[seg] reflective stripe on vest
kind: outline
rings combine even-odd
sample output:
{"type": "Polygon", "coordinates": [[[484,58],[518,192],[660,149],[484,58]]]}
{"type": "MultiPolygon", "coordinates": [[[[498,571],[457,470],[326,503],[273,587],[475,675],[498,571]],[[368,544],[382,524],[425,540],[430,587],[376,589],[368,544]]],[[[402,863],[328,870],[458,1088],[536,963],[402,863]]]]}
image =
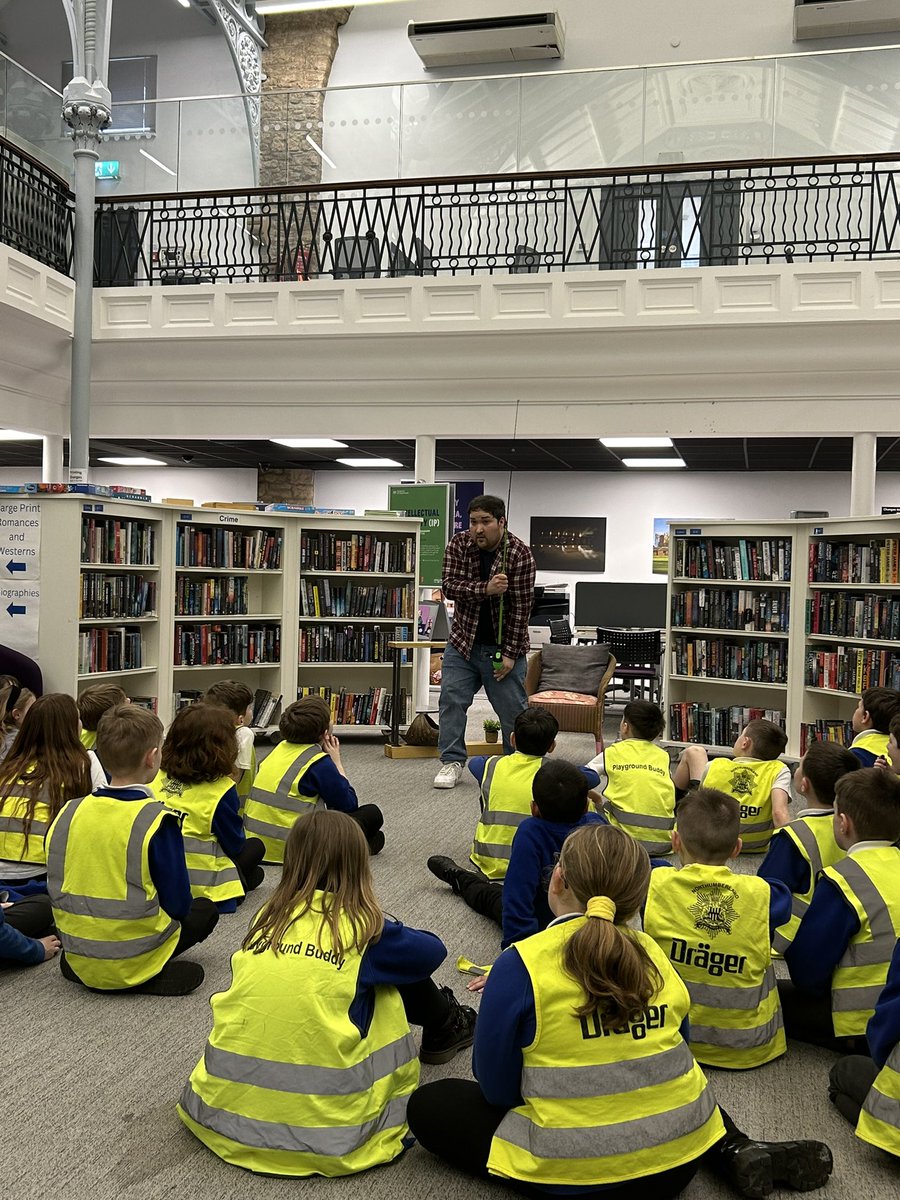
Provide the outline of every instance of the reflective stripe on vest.
{"type": "Polygon", "coordinates": [[[797,932],[800,922],[808,909],[819,873],[826,867],[842,860],[845,854],[834,839],[832,810],[828,810],[821,815],[801,817],[776,832],[774,838],[787,837],[793,842],[802,858],[809,866],[810,873],[809,886],[806,892],[792,895],[791,919],[777,929],[773,937],[773,948],[781,954],[790,946],[797,932]]]}
{"type": "Polygon", "coordinates": [[[218,903],[240,898],[245,894],[238,870],[233,861],[224,851],[213,832],[212,827],[220,801],[234,785],[229,775],[210,782],[184,784],[160,771],[150,787],[159,799],[183,817],[182,831],[188,875],[192,894],[195,898],[205,898],[218,903]]]}
{"type": "MultiPolygon", "coordinates": [[[[233,981],[228,991],[212,996],[213,1029],[203,1056],[182,1092],[178,1114],[201,1141],[227,1161],[256,1171],[287,1175],[344,1175],[392,1160],[404,1150],[406,1101],[418,1082],[418,1053],[396,988],[376,988],[372,1018],[364,1037],[348,1015],[358,988],[362,955],[351,947],[337,955],[322,916],[322,892],[314,896],[313,909],[292,919],[275,953],[271,946],[238,951],[232,958],[233,981]]],[[[348,920],[341,918],[341,936],[346,943],[353,934],[348,920]]]]}
{"type": "Polygon", "coordinates": [[[610,1184],[654,1174],[697,1158],[721,1137],[722,1124],[714,1098],[701,1071],[679,1033],[689,1005],[686,989],[654,942],[644,934],[621,931],[641,944],[659,972],[662,986],[652,998],[642,1018],[623,1031],[605,1030],[600,1016],[578,1019],[573,1010],[584,1001],[580,986],[558,967],[568,939],[584,925],[585,918],[576,916],[518,943],[506,953],[518,953],[532,982],[536,1019],[535,1041],[523,1049],[522,1104],[506,1114],[493,1137],[487,1169],[494,1175],[544,1186],[562,1184],[586,1186],[610,1184]]]}
{"type": "Polygon", "coordinates": [[[651,875],[643,922],[645,928],[686,984],[691,997],[690,1046],[699,1063],[736,1069],[757,1067],[786,1053],[786,1045],[780,1002],[772,963],[769,932],[770,885],[761,878],[731,872],[727,867],[691,864],[678,870],[658,868],[651,875]]]}
{"type": "MultiPolygon", "coordinates": [[[[42,797],[47,794],[41,789],[34,803],[32,821],[27,838],[25,834],[25,817],[30,799],[28,786],[20,779],[15,786],[22,789],[20,794],[11,794],[3,800],[0,815],[0,859],[15,863],[32,864],[42,870],[47,862],[44,839],[51,822],[50,807],[42,797]]],[[[32,795],[36,789],[32,786],[32,795]]]]}
{"type": "Polygon", "coordinates": [[[892,1051],[873,1084],[862,1107],[856,1131],[856,1136],[900,1158],[900,1043],[892,1051]]]}
{"type": "Polygon", "coordinates": [[[543,761],[541,757],[516,752],[502,757],[493,757],[487,760],[482,778],[480,799],[482,811],[475,833],[469,860],[489,879],[502,880],[506,875],[516,828],[531,814],[533,780],[543,761]]]}
{"type": "Polygon", "coordinates": [[[148,843],[169,812],[158,800],[126,801],[93,795],[67,803],[52,825],[47,838],[48,887],[56,926],[70,965],[85,985],[108,990],[136,986],[157,974],[173,954],[181,926],[162,910],[149,872],[148,843]],[[72,877],[95,879],[96,893],[72,889],[72,877]],[[124,889],[123,897],[101,894],[124,889]]]}
{"type": "Polygon", "coordinates": [[[650,854],[666,854],[672,852],[670,832],[674,828],[675,790],[670,775],[668,754],[654,743],[641,739],[625,739],[610,745],[604,754],[604,769],[608,780],[604,793],[604,812],[612,823],[643,844],[650,854]]]}
{"type": "Polygon", "coordinates": [[[835,865],[824,869],[823,876],[835,884],[856,913],[860,926],[835,969],[832,980],[832,1005],[835,1036],[864,1036],[867,1024],[886,980],[889,966],[900,932],[900,850],[895,846],[865,848],[854,852],[835,865]]]}
{"type": "Polygon", "coordinates": [[[761,760],[716,758],[711,761],[703,781],[704,786],[721,790],[732,796],[739,803],[741,815],[740,835],[743,841],[742,853],[759,853],[767,848],[775,827],[773,818],[771,793],[774,782],[784,766],[779,760],[761,760]]]}
{"type": "Polygon", "coordinates": [[[266,848],[265,859],[270,862],[283,862],[285,840],[296,819],[318,809],[326,808],[321,797],[308,797],[297,794],[297,784],[312,764],[326,755],[319,745],[311,745],[291,756],[291,743],[281,742],[263,761],[245,806],[244,825],[246,831],[260,837],[266,848]]]}

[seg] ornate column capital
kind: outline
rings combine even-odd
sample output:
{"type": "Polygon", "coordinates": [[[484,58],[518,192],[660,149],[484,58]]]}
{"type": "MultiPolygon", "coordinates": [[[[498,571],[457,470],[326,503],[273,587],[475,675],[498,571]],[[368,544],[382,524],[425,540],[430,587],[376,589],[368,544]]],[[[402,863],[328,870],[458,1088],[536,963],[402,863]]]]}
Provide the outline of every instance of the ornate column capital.
{"type": "Polygon", "coordinates": [[[111,117],[111,100],[109,90],[97,81],[92,85],[84,78],[76,78],[66,87],[63,98],[62,115],[67,125],[71,128],[76,152],[92,153],[98,156],[102,130],[109,124],[111,117]]]}

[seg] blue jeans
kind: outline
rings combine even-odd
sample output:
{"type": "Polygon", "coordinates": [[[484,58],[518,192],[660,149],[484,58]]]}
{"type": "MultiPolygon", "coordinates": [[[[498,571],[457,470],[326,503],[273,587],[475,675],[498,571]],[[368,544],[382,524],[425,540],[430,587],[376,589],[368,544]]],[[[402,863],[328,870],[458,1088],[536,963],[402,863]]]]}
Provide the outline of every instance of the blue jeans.
{"type": "Polygon", "coordinates": [[[467,762],[465,735],[467,713],[477,691],[483,686],[489,701],[501,723],[504,753],[512,752],[510,738],[516,716],[528,706],[524,683],[526,668],[526,656],[518,657],[512,671],[500,682],[495,679],[492,668],[492,657],[496,647],[476,643],[469,658],[464,657],[449,643],[443,655],[439,709],[439,755],[442,763],[467,762]]]}

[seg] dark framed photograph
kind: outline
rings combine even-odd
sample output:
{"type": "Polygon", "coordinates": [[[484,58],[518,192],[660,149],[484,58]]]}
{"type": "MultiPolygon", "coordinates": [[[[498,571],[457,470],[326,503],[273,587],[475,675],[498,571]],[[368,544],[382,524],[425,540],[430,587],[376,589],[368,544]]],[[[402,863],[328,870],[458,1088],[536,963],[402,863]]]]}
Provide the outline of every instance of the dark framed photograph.
{"type": "Polygon", "coordinates": [[[606,525],[608,520],[604,517],[531,517],[530,545],[538,570],[553,570],[580,573],[601,573],[605,571],[606,525]]]}

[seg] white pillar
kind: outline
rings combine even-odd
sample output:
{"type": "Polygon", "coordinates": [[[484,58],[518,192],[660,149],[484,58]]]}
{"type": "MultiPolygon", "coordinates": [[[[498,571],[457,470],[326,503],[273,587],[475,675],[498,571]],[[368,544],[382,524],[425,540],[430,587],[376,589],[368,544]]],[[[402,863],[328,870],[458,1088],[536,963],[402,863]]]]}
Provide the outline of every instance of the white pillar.
{"type": "Polygon", "coordinates": [[[877,443],[877,436],[872,433],[858,433],[853,435],[850,512],[850,516],[872,516],[875,512],[875,494],[877,443]]]}
{"type": "Polygon", "coordinates": [[[420,483],[435,483],[435,460],[436,438],[428,435],[418,435],[415,441],[415,482],[420,483]]]}
{"type": "MultiPolygon", "coordinates": [[[[430,667],[431,651],[423,649],[415,652],[414,706],[416,711],[429,711],[431,707],[430,692],[430,667]]],[[[420,434],[415,441],[415,479],[417,483],[435,483],[435,461],[436,437],[420,434]]],[[[430,599],[431,588],[419,589],[419,599],[430,599]]]]}
{"type": "Polygon", "coordinates": [[[42,482],[64,482],[63,463],[64,439],[62,435],[44,435],[42,439],[43,445],[42,468],[42,482]]]}

